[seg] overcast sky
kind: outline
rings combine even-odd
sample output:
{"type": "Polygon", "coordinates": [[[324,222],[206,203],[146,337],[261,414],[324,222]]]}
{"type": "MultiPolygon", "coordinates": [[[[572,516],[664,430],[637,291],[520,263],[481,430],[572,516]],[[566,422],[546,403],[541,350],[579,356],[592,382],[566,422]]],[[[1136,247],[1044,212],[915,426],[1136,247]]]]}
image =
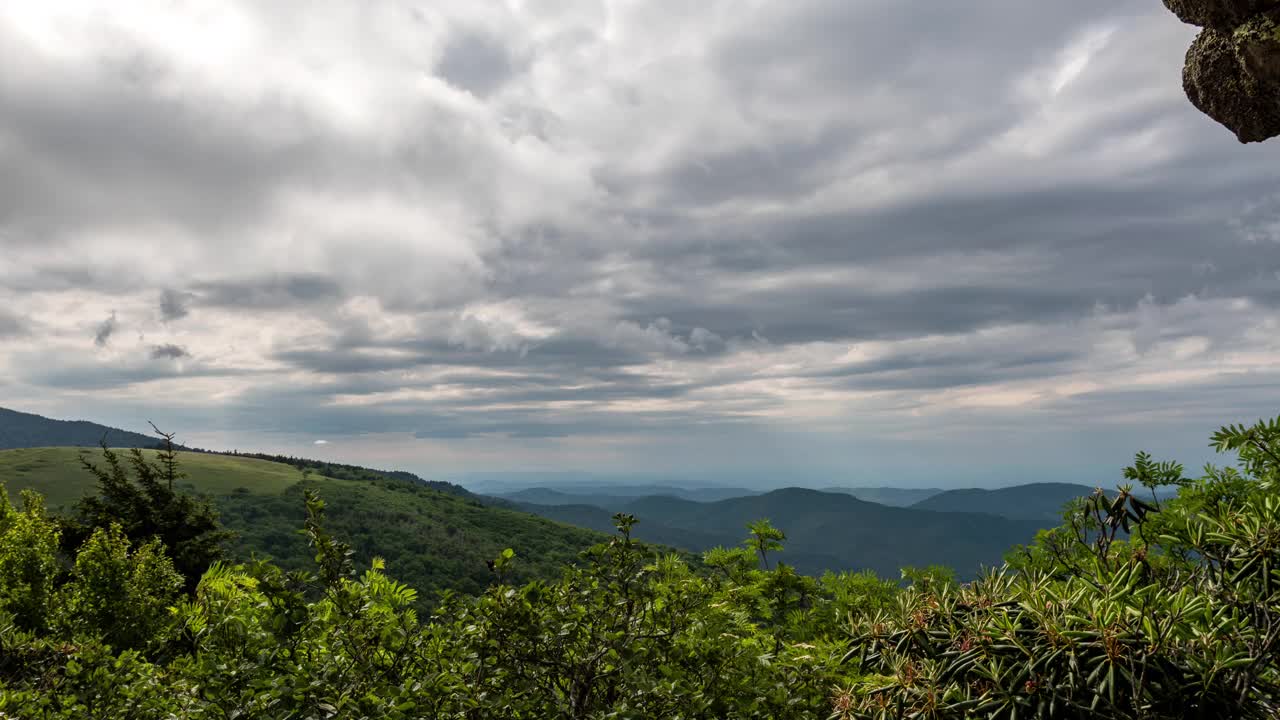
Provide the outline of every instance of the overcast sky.
{"type": "Polygon", "coordinates": [[[1156,0],[976,0],[964,3],[891,0],[542,0],[394,2],[11,0],[0,9],[0,406],[142,430],[150,418],[194,445],[293,452],[447,476],[488,469],[683,473],[755,483],[995,485],[1036,479],[1110,481],[1139,448],[1200,466],[1213,428],[1280,414],[1280,144],[1244,146],[1189,105],[1179,85],[1183,53],[1194,35],[1156,0]]]}

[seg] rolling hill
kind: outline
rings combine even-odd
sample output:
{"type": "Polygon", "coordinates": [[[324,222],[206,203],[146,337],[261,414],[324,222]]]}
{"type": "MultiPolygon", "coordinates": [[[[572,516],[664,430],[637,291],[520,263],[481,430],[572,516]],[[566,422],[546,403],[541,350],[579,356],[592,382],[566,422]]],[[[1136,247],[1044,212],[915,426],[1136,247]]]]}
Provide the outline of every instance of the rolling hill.
{"type": "MultiPolygon", "coordinates": [[[[43,447],[0,451],[0,479],[13,493],[20,489],[33,489],[45,496],[49,509],[69,510],[81,497],[94,491],[92,477],[79,465],[81,453],[101,465],[100,452],[85,448],[43,447]]],[[[210,495],[225,495],[242,488],[255,495],[278,494],[302,479],[301,472],[290,466],[262,460],[205,453],[179,452],[183,470],[190,476],[188,488],[210,495]]],[[[156,451],[144,450],[145,455],[153,459],[156,451]]]]}
{"type": "MultiPolygon", "coordinates": [[[[178,486],[211,497],[226,526],[238,534],[229,549],[233,558],[269,557],[288,569],[310,567],[312,552],[299,532],[304,518],[303,491],[314,488],[327,502],[329,525],[336,534],[352,543],[357,561],[366,563],[375,556],[384,557],[394,577],[417,588],[426,604],[433,602],[439,591],[448,589],[474,593],[491,581],[486,563],[508,546],[519,555],[512,578],[524,580],[557,575],[564,564],[575,561],[580,551],[606,537],[596,531],[570,526],[513,509],[490,506],[475,498],[443,491],[422,483],[366,470],[360,477],[330,477],[316,470],[305,475],[297,466],[255,458],[180,451],[181,469],[189,476],[178,486]]],[[[66,509],[95,488],[92,477],[78,465],[82,448],[68,447],[0,450],[0,480],[12,496],[22,489],[34,489],[47,496],[49,506],[66,509]]],[[[348,476],[353,466],[335,466],[348,476]]]]}
{"type": "Polygon", "coordinates": [[[57,446],[96,447],[104,438],[111,447],[155,447],[160,440],[156,437],[110,427],[82,420],[70,421],[52,419],[38,415],[0,408],[0,450],[57,446]]]}
{"type": "Polygon", "coordinates": [[[996,489],[959,489],[945,491],[911,505],[913,509],[946,512],[978,512],[994,514],[1009,518],[1031,519],[1055,522],[1060,519],[1063,508],[1072,499],[1089,495],[1094,492],[1094,488],[1086,485],[1063,483],[1035,483],[996,489]]]}

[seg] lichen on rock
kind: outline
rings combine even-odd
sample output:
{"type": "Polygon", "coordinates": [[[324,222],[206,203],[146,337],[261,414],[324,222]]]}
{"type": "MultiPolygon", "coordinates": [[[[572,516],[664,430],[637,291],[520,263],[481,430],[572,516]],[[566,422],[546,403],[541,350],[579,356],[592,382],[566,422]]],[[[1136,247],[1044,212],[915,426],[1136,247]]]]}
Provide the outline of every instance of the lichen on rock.
{"type": "Polygon", "coordinates": [[[1246,68],[1242,53],[1258,52],[1258,59],[1249,61],[1262,67],[1274,68],[1275,54],[1267,55],[1265,42],[1256,40],[1252,36],[1240,37],[1206,27],[1195,40],[1187,53],[1183,76],[1184,89],[1191,102],[1205,114],[1234,132],[1241,142],[1258,142],[1280,135],[1280,84],[1258,76],[1246,68]]]}
{"type": "Polygon", "coordinates": [[[1258,15],[1234,29],[1233,38],[1236,54],[1244,71],[1260,85],[1263,91],[1268,89],[1280,99],[1280,10],[1258,15]]]}
{"type": "Polygon", "coordinates": [[[1165,6],[1186,23],[1228,32],[1257,14],[1280,9],[1280,0],[1164,0],[1165,6]]]}

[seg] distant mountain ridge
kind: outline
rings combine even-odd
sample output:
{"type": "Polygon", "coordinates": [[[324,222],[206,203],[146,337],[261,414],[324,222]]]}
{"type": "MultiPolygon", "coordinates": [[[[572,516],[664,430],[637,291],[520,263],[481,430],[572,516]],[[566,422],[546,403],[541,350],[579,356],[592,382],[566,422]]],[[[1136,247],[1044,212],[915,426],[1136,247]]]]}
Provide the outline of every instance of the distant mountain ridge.
{"type": "Polygon", "coordinates": [[[607,509],[620,508],[640,498],[655,496],[670,496],[697,502],[711,502],[738,497],[758,495],[763,492],[744,488],[710,487],[681,488],[665,486],[631,486],[599,486],[590,491],[549,487],[534,487],[502,494],[497,496],[514,502],[541,505],[593,505],[607,509]]]}
{"type": "Polygon", "coordinates": [[[906,507],[944,492],[943,488],[904,488],[884,486],[874,487],[858,487],[832,486],[820,489],[825,492],[843,493],[852,495],[862,500],[890,506],[906,507]]]}
{"type": "Polygon", "coordinates": [[[915,509],[948,512],[984,512],[1010,518],[1039,519],[1056,521],[1060,518],[1064,506],[1073,499],[1090,495],[1096,488],[1087,485],[1066,483],[1034,483],[995,489],[970,488],[949,490],[936,494],[910,506],[915,509]]]}
{"type": "Polygon", "coordinates": [[[58,420],[5,408],[0,408],[0,450],[45,447],[96,447],[104,438],[108,444],[114,447],[128,447],[151,448],[161,442],[160,438],[82,420],[58,420]]]}
{"type": "MultiPolygon", "coordinates": [[[[232,561],[248,561],[255,557],[269,557],[288,570],[310,567],[314,554],[299,531],[304,521],[304,490],[315,490],[326,501],[330,530],[353,546],[358,561],[364,563],[381,556],[402,580],[417,588],[422,603],[434,604],[437,591],[449,589],[470,593],[480,592],[492,579],[486,562],[509,546],[521,556],[513,573],[522,580],[554,577],[588,547],[608,537],[581,527],[572,527],[510,508],[492,506],[475,497],[437,488],[425,483],[354,466],[318,463],[303,466],[241,455],[180,451],[180,467],[187,476],[177,484],[180,489],[209,496],[227,528],[237,533],[228,548],[232,561]]],[[[84,448],[70,447],[0,449],[0,484],[13,501],[24,488],[44,494],[51,510],[67,512],[81,497],[96,491],[95,479],[79,465],[84,448]]],[[[98,452],[86,451],[91,460],[102,463],[98,452]]]]}
{"type": "Polygon", "coordinates": [[[479,494],[498,497],[533,489],[544,489],[574,495],[594,494],[600,492],[621,496],[643,496],[659,494],[673,494],[696,493],[702,498],[710,500],[747,494],[759,494],[764,490],[746,488],[735,482],[724,482],[719,479],[696,475],[687,476],[667,474],[602,472],[598,473],[571,470],[552,471],[472,472],[454,474],[445,478],[479,494]]]}
{"type": "Polygon", "coordinates": [[[634,514],[640,521],[633,532],[637,538],[700,552],[716,545],[737,546],[747,534],[746,524],[765,517],[787,534],[786,549],[778,558],[805,573],[819,574],[827,570],[870,570],[894,578],[903,566],[950,565],[963,577],[971,577],[983,566],[997,565],[1012,546],[1030,541],[1038,530],[1053,524],[1030,519],[1013,519],[989,513],[947,512],[887,506],[862,500],[844,492],[829,492],[800,488],[787,488],[706,503],[668,495],[642,497],[605,508],[588,505],[542,505],[520,502],[520,508],[555,520],[599,530],[615,510],[634,514]]]}

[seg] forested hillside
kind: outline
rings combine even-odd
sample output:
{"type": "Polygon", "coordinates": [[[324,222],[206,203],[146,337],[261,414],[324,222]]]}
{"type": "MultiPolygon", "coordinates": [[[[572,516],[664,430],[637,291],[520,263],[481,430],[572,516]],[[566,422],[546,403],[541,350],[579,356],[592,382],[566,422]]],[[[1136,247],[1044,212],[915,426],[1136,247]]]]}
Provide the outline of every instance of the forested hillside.
{"type": "Polygon", "coordinates": [[[258,459],[292,466],[305,473],[313,473],[334,479],[370,480],[391,479],[405,481],[424,486],[447,493],[475,498],[475,495],[459,485],[449,482],[425,479],[413,473],[399,470],[395,471],[372,469],[354,465],[290,456],[261,453],[232,453],[233,457],[258,459]]]}
{"type": "Polygon", "coordinates": [[[393,523],[397,505],[391,496],[342,495],[354,480],[301,488],[301,528],[313,562],[289,573],[270,563],[216,562],[218,530],[201,504],[174,490],[183,456],[164,454],[118,466],[108,454],[96,473],[99,493],[65,517],[50,516],[40,495],[29,490],[17,507],[0,494],[0,715],[24,718],[502,718],[836,718],[1014,718],[1077,719],[1274,718],[1280,707],[1280,424],[1277,420],[1224,428],[1213,437],[1215,448],[1238,454],[1238,464],[1188,479],[1180,465],[1139,454],[1123,476],[1141,489],[1072,502],[1059,525],[1011,554],[1009,563],[962,585],[941,569],[908,571],[906,587],[868,574],[797,575],[786,563],[783,535],[767,522],[752,522],[740,547],[711,550],[698,567],[635,541],[635,517],[618,514],[613,539],[592,547],[555,579],[512,583],[525,556],[506,548],[489,560],[490,584],[473,595],[451,594],[429,614],[417,611],[417,593],[378,558],[360,562],[326,508],[369,500],[393,523]],[[1177,489],[1169,501],[1143,500],[1158,488],[1177,489]],[[329,507],[313,489],[335,494],[329,507]]]}
{"type": "Polygon", "coordinates": [[[82,420],[72,421],[50,419],[42,416],[0,408],[0,450],[8,449],[64,446],[95,447],[104,440],[111,446],[151,448],[157,445],[159,439],[147,435],[113,428],[82,420]]]}
{"type": "MultiPolygon", "coordinates": [[[[298,531],[303,519],[303,492],[315,490],[331,501],[330,523],[352,541],[356,561],[368,563],[374,556],[384,557],[400,579],[418,588],[423,605],[430,605],[440,590],[479,592],[490,579],[486,561],[508,546],[527,558],[514,576],[523,579],[553,577],[582,550],[604,537],[598,533],[545,520],[516,510],[487,506],[453,485],[450,493],[414,479],[385,475],[369,469],[322,463],[288,465],[253,457],[179,451],[178,455],[186,476],[177,480],[177,488],[209,496],[227,528],[236,534],[227,546],[232,560],[247,561],[255,557],[270,559],[289,570],[309,565],[314,554],[298,531]],[[320,472],[328,470],[342,477],[330,477],[320,472]]],[[[81,454],[101,464],[101,451],[78,448],[40,448],[0,451],[0,482],[5,482],[15,499],[19,490],[30,489],[42,493],[51,509],[68,510],[82,497],[95,491],[94,478],[80,465],[81,454]]],[[[154,462],[157,452],[148,450],[143,455],[154,462]]]]}

